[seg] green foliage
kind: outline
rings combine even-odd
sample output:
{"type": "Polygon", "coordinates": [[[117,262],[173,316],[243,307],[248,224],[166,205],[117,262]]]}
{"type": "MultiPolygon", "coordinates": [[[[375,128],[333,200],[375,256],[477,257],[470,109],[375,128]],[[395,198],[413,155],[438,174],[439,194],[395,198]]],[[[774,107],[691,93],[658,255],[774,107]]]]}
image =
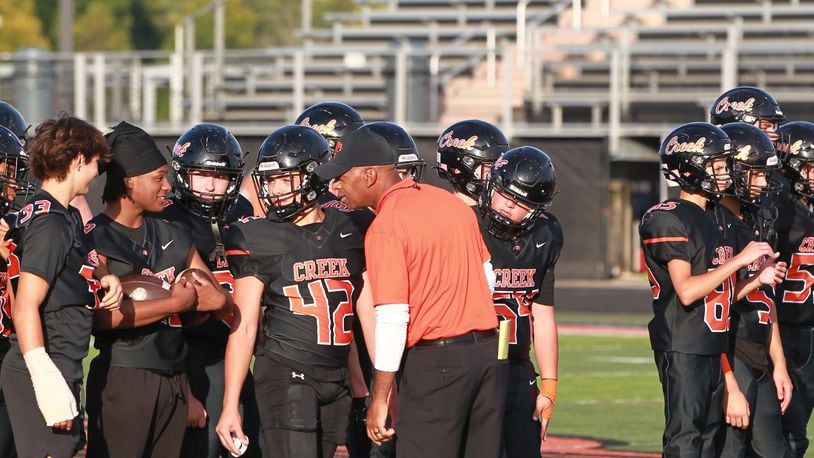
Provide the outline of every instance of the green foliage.
{"type": "Polygon", "coordinates": [[[74,26],[75,51],[129,50],[132,46],[130,31],[132,27],[132,17],[129,13],[130,6],[126,0],[100,2],[88,1],[83,11],[77,15],[74,26]]]}
{"type": "Polygon", "coordinates": [[[14,51],[20,48],[33,46],[48,48],[50,44],[48,38],[43,32],[42,24],[36,14],[34,0],[1,0],[0,5],[0,39],[0,51],[14,51]]]}

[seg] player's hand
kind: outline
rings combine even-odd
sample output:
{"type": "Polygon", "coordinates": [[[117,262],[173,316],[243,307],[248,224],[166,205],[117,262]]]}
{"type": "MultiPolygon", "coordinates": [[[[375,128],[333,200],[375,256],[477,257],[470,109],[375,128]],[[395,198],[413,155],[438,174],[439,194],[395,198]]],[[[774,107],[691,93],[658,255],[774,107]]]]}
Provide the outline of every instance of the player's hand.
{"type": "Polygon", "coordinates": [[[201,276],[196,272],[192,272],[191,277],[192,281],[190,282],[194,288],[197,294],[197,301],[196,310],[201,311],[214,311],[223,309],[227,303],[226,297],[224,293],[211,279],[201,276]]]}
{"type": "Polygon", "coordinates": [[[205,427],[208,414],[202,403],[194,396],[190,395],[188,397],[189,401],[188,406],[187,427],[192,428],[201,428],[205,427]]]}
{"type": "Polygon", "coordinates": [[[740,390],[734,390],[730,392],[725,392],[724,399],[724,414],[726,423],[731,426],[738,428],[745,429],[749,427],[750,410],[748,402],[743,394],[740,390]]]}
{"type": "Polygon", "coordinates": [[[8,223],[5,218],[0,218],[0,240],[4,240],[6,235],[10,229],[10,227],[8,223]]]}
{"type": "Polygon", "coordinates": [[[124,295],[120,280],[117,276],[110,274],[103,276],[100,280],[100,285],[106,292],[100,303],[100,308],[108,310],[115,310],[119,308],[123,299],[124,295]]]}
{"type": "Polygon", "coordinates": [[[53,425],[52,428],[58,430],[70,431],[74,422],[71,420],[66,420],[66,421],[59,422],[53,425]]]}
{"type": "Polygon", "coordinates": [[[776,278],[775,279],[775,284],[782,283],[785,278],[788,268],[787,262],[776,262],[775,265],[776,278]]]}
{"type": "Polygon", "coordinates": [[[776,365],[773,371],[773,380],[775,384],[778,398],[780,405],[781,415],[784,414],[790,403],[792,398],[793,385],[789,376],[787,369],[785,365],[776,365]]]}
{"type": "Polygon", "coordinates": [[[752,241],[743,248],[739,254],[735,257],[739,262],[742,267],[746,267],[754,262],[763,258],[763,257],[767,257],[773,260],[779,256],[779,253],[776,253],[768,243],[752,241]]]}
{"type": "Polygon", "coordinates": [[[248,444],[248,438],[244,433],[242,429],[242,420],[237,409],[224,409],[215,428],[222,445],[234,455],[239,457],[240,453],[235,445],[233,436],[248,444]]]}
{"type": "Polygon", "coordinates": [[[395,434],[394,428],[387,428],[386,423],[388,412],[387,400],[378,400],[374,399],[368,407],[366,424],[368,436],[377,446],[392,439],[395,434]]]}
{"type": "Polygon", "coordinates": [[[547,437],[548,427],[550,422],[550,418],[544,418],[542,414],[543,411],[551,407],[553,403],[548,397],[538,394],[536,399],[535,408],[532,418],[535,421],[540,421],[541,425],[541,444],[546,441],[547,437]]]}
{"type": "Polygon", "coordinates": [[[170,290],[171,298],[175,301],[176,307],[175,313],[179,313],[184,312],[191,309],[196,302],[197,298],[196,290],[192,284],[184,280],[178,282],[173,284],[170,290]]]}

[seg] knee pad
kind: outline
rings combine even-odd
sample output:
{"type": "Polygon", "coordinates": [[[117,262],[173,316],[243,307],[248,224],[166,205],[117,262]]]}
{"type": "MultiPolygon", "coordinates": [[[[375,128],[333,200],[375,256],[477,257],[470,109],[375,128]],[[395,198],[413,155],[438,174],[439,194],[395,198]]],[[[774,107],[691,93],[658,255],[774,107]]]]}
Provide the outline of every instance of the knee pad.
{"type": "Polygon", "coordinates": [[[288,386],[285,406],[286,418],[281,421],[290,429],[294,431],[313,432],[317,430],[318,406],[313,389],[306,385],[298,384],[288,386]]]}

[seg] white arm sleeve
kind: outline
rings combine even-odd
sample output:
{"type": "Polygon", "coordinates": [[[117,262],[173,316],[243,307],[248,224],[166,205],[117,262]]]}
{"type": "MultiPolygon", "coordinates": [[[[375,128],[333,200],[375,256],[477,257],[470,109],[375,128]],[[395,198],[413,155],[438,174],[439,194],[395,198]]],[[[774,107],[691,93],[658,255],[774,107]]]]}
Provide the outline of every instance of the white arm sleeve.
{"type": "Polygon", "coordinates": [[[495,289],[496,281],[496,275],[490,260],[483,263],[483,267],[487,282],[489,286],[491,292],[494,293],[495,289]]]}
{"type": "Polygon", "coordinates": [[[375,335],[375,369],[384,372],[394,372],[398,371],[406,343],[407,327],[409,320],[409,304],[383,304],[375,307],[376,318],[375,335]]]}

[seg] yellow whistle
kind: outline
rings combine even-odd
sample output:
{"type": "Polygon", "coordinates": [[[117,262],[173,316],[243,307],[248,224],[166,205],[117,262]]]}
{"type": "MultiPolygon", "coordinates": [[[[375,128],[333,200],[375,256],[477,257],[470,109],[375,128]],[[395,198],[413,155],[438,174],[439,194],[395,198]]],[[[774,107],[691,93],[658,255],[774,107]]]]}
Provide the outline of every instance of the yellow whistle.
{"type": "Polygon", "coordinates": [[[511,324],[509,320],[501,320],[499,324],[499,330],[498,351],[497,360],[505,360],[508,358],[509,342],[509,332],[511,324]]]}

